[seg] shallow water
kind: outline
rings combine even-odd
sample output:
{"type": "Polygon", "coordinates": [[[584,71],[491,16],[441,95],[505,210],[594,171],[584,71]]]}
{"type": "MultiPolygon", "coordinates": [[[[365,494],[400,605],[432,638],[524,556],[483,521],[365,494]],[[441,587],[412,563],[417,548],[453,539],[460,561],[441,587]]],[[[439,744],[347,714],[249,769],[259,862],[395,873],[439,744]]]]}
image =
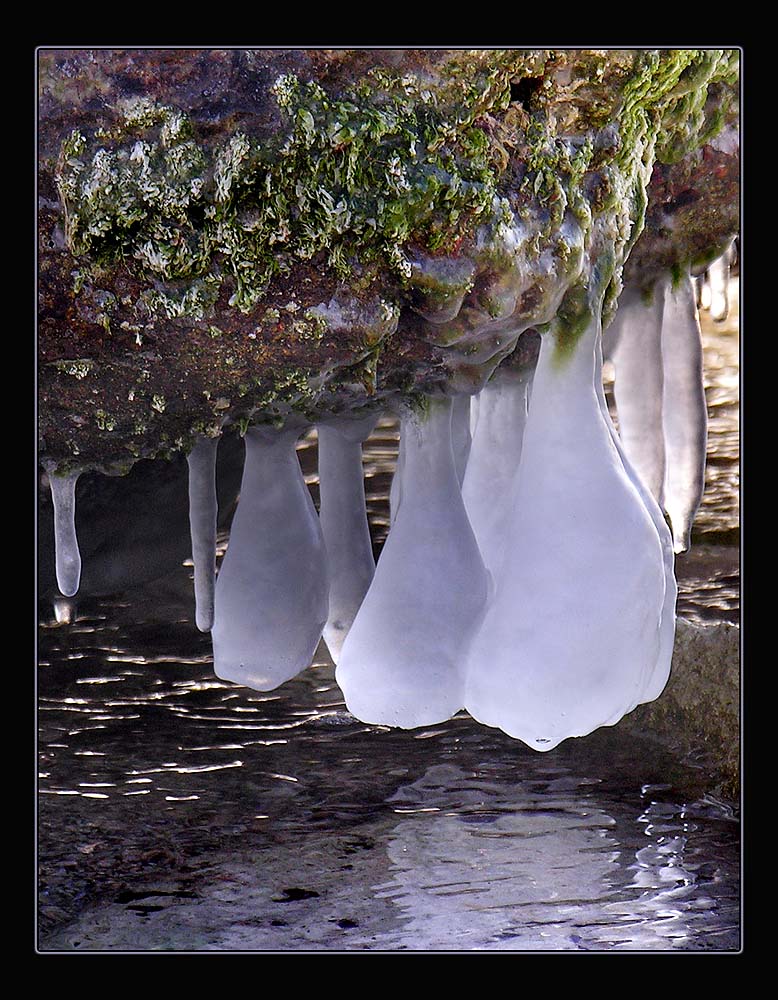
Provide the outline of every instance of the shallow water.
{"type": "MultiPolygon", "coordinates": [[[[188,568],[177,577],[112,598],[84,600],[69,625],[47,616],[40,629],[38,858],[40,871],[39,946],[40,951],[468,951],[472,950],[735,951],[740,947],[740,845],[736,807],[710,795],[711,779],[701,765],[648,738],[642,741],[613,727],[541,755],[462,714],[429,730],[404,732],[359,724],[346,710],[323,645],[312,668],[272,693],[262,694],[222,682],[213,675],[210,637],[196,632],[188,568]]],[[[710,416],[707,487],[691,553],[678,559],[680,613],[695,621],[739,621],[738,494],[738,337],[735,317],[721,326],[706,323],[707,392],[710,416]]],[[[365,449],[366,492],[376,554],[388,531],[388,493],[397,445],[397,424],[382,420],[365,449]]],[[[316,498],[315,434],[298,449],[307,480],[316,498]]]]}

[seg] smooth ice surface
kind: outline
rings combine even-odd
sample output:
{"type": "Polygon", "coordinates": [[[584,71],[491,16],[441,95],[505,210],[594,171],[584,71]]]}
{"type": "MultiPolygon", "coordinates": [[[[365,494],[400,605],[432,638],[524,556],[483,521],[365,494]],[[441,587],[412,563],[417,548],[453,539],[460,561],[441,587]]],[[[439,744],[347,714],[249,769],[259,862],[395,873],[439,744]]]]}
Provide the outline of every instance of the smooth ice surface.
{"type": "Polygon", "coordinates": [[[216,462],[218,438],[199,438],[187,458],[189,474],[189,515],[194,573],[196,623],[199,630],[205,632],[210,631],[213,625],[214,607],[216,541],[218,506],[216,486],[216,462]]]}
{"type": "Polygon", "coordinates": [[[330,579],[329,602],[329,615],[323,635],[333,661],[337,664],[342,645],[373,578],[375,566],[366,509],[362,455],[362,443],[369,435],[377,421],[377,416],[373,415],[368,418],[359,420],[344,418],[318,425],[318,458],[320,493],[320,520],[327,552],[330,579]]]}
{"type": "Polygon", "coordinates": [[[662,505],[665,474],[665,448],[662,424],[664,385],[662,350],[662,330],[665,288],[659,282],[647,302],[637,286],[627,286],[620,297],[617,312],[609,330],[609,337],[616,341],[611,356],[615,369],[614,392],[619,421],[619,432],[624,449],[631,462],[656,500],[662,505]]]}
{"type": "Polygon", "coordinates": [[[79,477],[78,473],[62,476],[50,473],[49,478],[54,514],[55,557],[57,584],[63,596],[72,597],[77,593],[80,584],[81,560],[75,525],[75,494],[76,484],[79,477]]]}
{"type": "Polygon", "coordinates": [[[402,480],[405,461],[404,429],[401,423],[397,457],[395,466],[395,470],[391,481],[389,498],[390,518],[390,524],[393,524],[396,518],[402,498],[402,480]]]}
{"type": "Polygon", "coordinates": [[[671,532],[660,507],[628,459],[612,421],[608,409],[603,386],[601,353],[597,352],[595,386],[597,390],[601,413],[611,435],[611,439],[619,452],[625,470],[639,494],[654,525],[661,545],[665,584],[665,593],[661,615],[657,662],[645,679],[637,703],[645,703],[655,700],[662,692],[669,678],[675,637],[676,605],[678,590],[675,574],[675,559],[671,532]]]}
{"type": "Polygon", "coordinates": [[[511,516],[527,410],[527,388],[533,371],[529,368],[520,372],[496,373],[480,393],[478,399],[478,416],[462,489],[463,500],[486,567],[495,576],[504,552],[505,527],[511,516]]]}
{"type": "Polygon", "coordinates": [[[350,712],[364,722],[409,728],[440,722],[454,715],[463,706],[465,650],[475,629],[480,622],[488,592],[488,577],[460,495],[451,440],[451,399],[430,400],[428,414],[421,419],[405,416],[402,427],[405,455],[402,502],[383,549],[372,584],[342,648],[336,676],[350,712]]]}
{"type": "Polygon", "coordinates": [[[668,286],[665,298],[662,335],[662,347],[664,378],[664,394],[663,421],[666,455],[666,471],[664,489],[664,506],[670,518],[676,554],[685,551],[690,547],[692,524],[704,492],[707,437],[707,407],[705,398],[701,335],[694,291],[690,276],[686,274],[675,288],[668,286]]]}
{"type": "Polygon", "coordinates": [[[523,441],[514,509],[504,537],[505,557],[496,579],[496,592],[469,652],[465,706],[477,720],[499,728],[537,750],[548,750],[570,736],[585,735],[601,725],[612,724],[639,701],[644,683],[657,664],[665,586],[663,556],[656,528],[621,459],[602,414],[595,379],[601,377],[597,360],[600,333],[598,317],[566,353],[558,349],[553,328],[543,335],[523,441]]]}
{"type": "Polygon", "coordinates": [[[471,422],[471,399],[469,395],[462,394],[454,396],[452,402],[452,443],[454,454],[455,465],[458,481],[461,487],[463,481],[471,447],[472,439],[470,426],[471,422]]]}
{"type": "Polygon", "coordinates": [[[213,636],[214,668],[218,677],[259,690],[271,690],[309,666],[328,616],[328,584],[325,548],[318,517],[300,469],[295,446],[299,431],[250,428],[245,435],[246,455],[239,503],[231,528],[228,548],[216,581],[213,636]]]}

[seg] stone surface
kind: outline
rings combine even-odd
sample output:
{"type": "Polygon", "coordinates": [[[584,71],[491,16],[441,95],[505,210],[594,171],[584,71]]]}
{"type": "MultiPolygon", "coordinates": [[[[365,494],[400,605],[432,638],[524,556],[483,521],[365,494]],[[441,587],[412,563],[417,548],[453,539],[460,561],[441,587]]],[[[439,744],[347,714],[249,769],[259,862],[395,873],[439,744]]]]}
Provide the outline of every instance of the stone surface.
{"type": "Polygon", "coordinates": [[[63,470],[98,468],[124,472],[138,459],[187,452],[196,434],[284,419],[292,409],[312,421],[323,414],[378,406],[422,392],[475,391],[514,347],[520,334],[575,303],[578,287],[598,269],[610,276],[609,301],[619,292],[621,267],[628,257],[649,281],[656,271],[699,259],[737,231],[737,50],[592,50],[48,49],[39,52],[39,454],[63,470]]]}

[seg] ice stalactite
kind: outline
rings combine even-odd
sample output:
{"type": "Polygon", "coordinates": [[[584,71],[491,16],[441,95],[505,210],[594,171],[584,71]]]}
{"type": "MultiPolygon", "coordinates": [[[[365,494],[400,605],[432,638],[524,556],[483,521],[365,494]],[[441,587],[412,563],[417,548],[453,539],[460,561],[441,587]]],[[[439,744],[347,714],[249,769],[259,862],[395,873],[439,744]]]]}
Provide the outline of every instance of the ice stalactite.
{"type": "Polygon", "coordinates": [[[463,500],[486,567],[494,576],[504,551],[505,527],[510,518],[527,412],[527,390],[534,369],[528,367],[517,372],[498,370],[478,396],[478,415],[462,489],[463,500]]]}
{"type": "Polygon", "coordinates": [[[342,645],[374,576],[375,564],[366,510],[362,453],[362,443],[370,434],[377,421],[377,414],[361,419],[341,418],[318,425],[318,440],[320,503],[320,520],[327,552],[330,580],[328,620],[324,628],[324,638],[333,661],[337,664],[342,645]]]}
{"type": "Polygon", "coordinates": [[[389,500],[390,516],[390,524],[394,524],[402,497],[402,486],[403,472],[405,464],[405,449],[403,428],[401,424],[396,463],[394,472],[390,486],[389,500]]]}
{"type": "Polygon", "coordinates": [[[472,442],[470,426],[471,396],[464,394],[454,396],[452,404],[452,444],[454,452],[455,466],[458,480],[461,487],[464,477],[472,442]]]}
{"type": "Polygon", "coordinates": [[[568,737],[582,735],[615,722],[640,700],[646,679],[656,667],[660,643],[660,625],[665,599],[665,573],[662,550],[656,527],[624,466],[602,412],[597,388],[600,321],[598,305],[577,339],[568,326],[556,319],[542,338],[522,446],[513,512],[504,534],[505,555],[496,576],[496,591],[468,655],[465,707],[479,721],[498,728],[538,750],[549,750],[568,737]]]}
{"type": "Polygon", "coordinates": [[[607,332],[608,339],[613,345],[611,356],[615,369],[614,392],[619,423],[619,433],[625,452],[648,488],[661,506],[663,499],[666,460],[663,427],[664,381],[662,347],[662,332],[665,289],[663,284],[658,283],[647,296],[638,286],[627,286],[620,296],[617,313],[607,332]]]}
{"type": "Polygon", "coordinates": [[[221,678],[259,690],[271,690],[306,668],[311,662],[328,616],[328,578],[324,542],[318,516],[303,478],[295,448],[300,429],[249,428],[245,435],[245,463],[238,507],[231,528],[229,544],[216,581],[213,639],[215,673],[221,678]]]}
{"type": "Polygon", "coordinates": [[[195,609],[196,625],[200,631],[207,632],[213,627],[214,611],[215,569],[218,504],[216,486],[216,462],[218,438],[199,438],[188,457],[189,515],[194,573],[195,609]]]}
{"type": "Polygon", "coordinates": [[[55,558],[57,584],[63,596],[72,597],[78,592],[81,573],[81,559],[75,526],[76,486],[79,474],[60,475],[50,472],[49,477],[54,513],[55,558]]]}
{"type": "Polygon", "coordinates": [[[643,682],[637,704],[650,702],[658,698],[667,683],[670,674],[675,635],[677,588],[672,534],[660,506],[629,460],[611,419],[604,392],[602,376],[602,352],[598,350],[595,359],[596,364],[595,383],[602,415],[610,433],[611,438],[619,453],[625,470],[640,496],[657,532],[662,551],[665,585],[665,593],[660,622],[658,657],[656,663],[643,682]]]}
{"type": "Polygon", "coordinates": [[[402,429],[405,455],[402,482],[402,501],[380,557],[372,583],[343,646],[335,676],[351,712],[362,721],[405,728],[432,724],[452,717],[464,704],[464,655],[483,614],[490,583],[463,504],[455,466],[451,434],[452,399],[429,399],[428,410],[423,416],[405,415],[402,429]]]}
{"type": "Polygon", "coordinates": [[[695,280],[699,290],[697,298],[699,307],[709,310],[711,316],[715,321],[720,322],[726,319],[729,313],[729,284],[730,268],[735,255],[735,246],[733,241],[724,253],[711,263],[707,270],[695,280]]]}
{"type": "Polygon", "coordinates": [[[662,334],[662,347],[664,382],[663,426],[666,455],[666,469],[664,487],[664,507],[670,519],[676,553],[684,552],[690,547],[692,524],[704,492],[707,439],[707,408],[705,399],[701,334],[694,290],[690,276],[687,271],[666,289],[662,334]]]}

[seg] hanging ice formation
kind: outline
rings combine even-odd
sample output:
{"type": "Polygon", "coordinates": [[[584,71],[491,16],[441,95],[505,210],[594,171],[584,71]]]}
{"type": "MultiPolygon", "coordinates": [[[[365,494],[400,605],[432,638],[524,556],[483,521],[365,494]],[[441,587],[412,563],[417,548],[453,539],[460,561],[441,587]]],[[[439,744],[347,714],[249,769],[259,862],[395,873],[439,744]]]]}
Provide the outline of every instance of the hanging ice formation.
{"type": "Polygon", "coordinates": [[[451,435],[452,399],[430,399],[426,415],[404,415],[402,428],[405,456],[402,483],[402,501],[378,562],[374,579],[341,650],[336,676],[350,711],[364,722],[408,728],[430,724],[448,719],[464,705],[464,652],[482,617],[489,588],[488,578],[463,505],[455,467],[451,435]]]}
{"type": "Polygon", "coordinates": [[[465,707],[478,720],[498,728],[539,750],[548,750],[570,736],[582,736],[601,726],[613,724],[641,700],[657,668],[666,587],[664,557],[657,529],[623,463],[602,411],[598,388],[600,328],[599,302],[577,340],[559,319],[543,335],[523,440],[512,515],[503,535],[504,557],[495,577],[496,591],[468,653],[465,707]]]}
{"type": "Polygon", "coordinates": [[[486,567],[494,576],[504,551],[505,527],[510,518],[527,412],[527,392],[534,368],[528,366],[518,371],[498,369],[474,401],[477,405],[477,416],[462,489],[463,500],[486,567]]]}
{"type": "Polygon", "coordinates": [[[259,690],[271,690],[310,665],[328,615],[328,580],[324,542],[318,517],[298,462],[295,445],[301,429],[249,428],[245,435],[246,456],[239,503],[231,529],[229,545],[216,582],[213,630],[214,668],[218,677],[259,690]]]}
{"type": "Polygon", "coordinates": [[[687,271],[677,283],[658,282],[647,296],[637,286],[627,286],[620,297],[618,311],[606,335],[607,348],[615,367],[614,392],[619,423],[619,434],[625,453],[658,503],[670,516],[675,553],[686,551],[690,544],[692,523],[704,492],[707,427],[707,412],[703,381],[701,337],[693,284],[687,271]]]}
{"type": "Polygon", "coordinates": [[[638,703],[646,703],[655,700],[662,692],[670,675],[675,636],[677,588],[672,534],[660,506],[629,460],[611,419],[604,392],[602,374],[602,351],[598,349],[595,359],[596,364],[595,385],[602,414],[626,472],[639,494],[655,526],[662,550],[665,585],[665,595],[661,614],[659,638],[659,650],[656,664],[645,684],[638,703]]]}
{"type": "Polygon", "coordinates": [[[471,396],[464,394],[455,395],[452,402],[452,443],[454,454],[456,474],[460,487],[463,482],[472,442],[471,427],[471,396]]]}
{"type": "Polygon", "coordinates": [[[707,437],[707,414],[704,385],[701,335],[693,287],[687,271],[678,282],[667,288],[662,333],[662,346],[665,398],[663,425],[667,459],[664,489],[664,506],[670,518],[676,554],[683,552],[690,547],[692,524],[704,492],[707,437]]]}
{"type": "Polygon", "coordinates": [[[57,584],[62,595],[66,597],[73,597],[79,589],[81,572],[81,560],[75,525],[75,490],[79,474],[59,475],[50,470],[49,478],[54,514],[55,561],[57,584]]]}
{"type": "Polygon", "coordinates": [[[188,456],[189,484],[189,514],[194,572],[195,608],[196,625],[200,631],[207,632],[213,627],[214,608],[216,537],[218,505],[216,487],[216,462],[218,438],[199,438],[188,456]]]}
{"type": "Polygon", "coordinates": [[[327,552],[330,579],[328,620],[324,628],[324,638],[333,661],[337,664],[342,645],[373,578],[375,565],[366,511],[362,457],[362,443],[369,435],[378,419],[376,414],[361,419],[341,418],[318,425],[319,478],[320,492],[320,521],[327,552]]]}

